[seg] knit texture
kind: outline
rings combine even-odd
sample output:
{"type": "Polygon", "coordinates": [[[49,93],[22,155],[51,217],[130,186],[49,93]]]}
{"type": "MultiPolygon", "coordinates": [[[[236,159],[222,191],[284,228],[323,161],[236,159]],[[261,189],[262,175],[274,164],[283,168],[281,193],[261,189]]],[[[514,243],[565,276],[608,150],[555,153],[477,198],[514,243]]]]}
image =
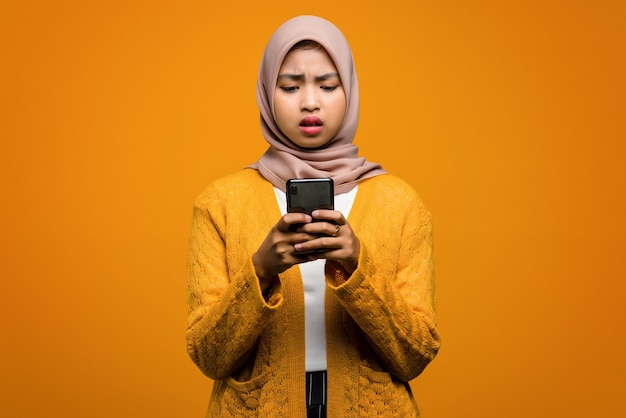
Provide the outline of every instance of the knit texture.
{"type": "MultiPolygon", "coordinates": [[[[212,183],[197,199],[194,209],[190,241],[188,291],[189,314],[187,344],[189,355],[202,372],[215,381],[206,417],[273,417],[296,418],[306,416],[305,390],[304,292],[299,269],[294,267],[280,274],[269,295],[264,298],[250,258],[281,215],[272,186],[254,170],[247,169],[212,183]]],[[[360,185],[348,220],[360,241],[361,249],[357,270],[349,277],[337,262],[326,262],[326,316],[328,383],[328,415],[332,417],[420,417],[408,385],[409,381],[419,375],[437,353],[440,341],[436,326],[434,304],[434,278],[431,217],[416,192],[405,182],[391,175],[382,175],[363,181],[360,185]]]]}

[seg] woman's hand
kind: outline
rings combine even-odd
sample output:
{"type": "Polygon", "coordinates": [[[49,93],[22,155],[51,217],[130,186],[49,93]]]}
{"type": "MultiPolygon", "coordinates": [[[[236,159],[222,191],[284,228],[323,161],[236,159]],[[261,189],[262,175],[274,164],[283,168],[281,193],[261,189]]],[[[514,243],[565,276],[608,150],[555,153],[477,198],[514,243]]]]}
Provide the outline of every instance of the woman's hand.
{"type": "Polygon", "coordinates": [[[257,251],[252,256],[252,261],[261,283],[261,287],[264,292],[271,285],[272,281],[276,276],[295,264],[311,260],[310,255],[298,253],[293,246],[299,243],[308,241],[317,237],[305,232],[298,231],[300,225],[309,224],[312,220],[311,216],[301,213],[287,213],[274,225],[257,251]]]}
{"type": "Polygon", "coordinates": [[[319,259],[335,260],[340,262],[348,274],[352,274],[357,266],[360,249],[359,242],[346,219],[339,211],[331,210],[317,210],[311,215],[319,221],[314,222],[311,216],[300,213],[286,213],[271,230],[257,251],[252,256],[252,260],[263,291],[270,287],[273,279],[279,274],[296,264],[319,259]]]}
{"type": "Polygon", "coordinates": [[[299,227],[297,231],[306,233],[314,236],[314,238],[306,241],[295,243],[294,248],[298,254],[308,254],[310,259],[323,259],[339,261],[350,276],[357,267],[360,250],[360,244],[350,225],[341,212],[334,210],[315,210],[312,214],[312,217],[319,221],[307,223],[299,227]]]}

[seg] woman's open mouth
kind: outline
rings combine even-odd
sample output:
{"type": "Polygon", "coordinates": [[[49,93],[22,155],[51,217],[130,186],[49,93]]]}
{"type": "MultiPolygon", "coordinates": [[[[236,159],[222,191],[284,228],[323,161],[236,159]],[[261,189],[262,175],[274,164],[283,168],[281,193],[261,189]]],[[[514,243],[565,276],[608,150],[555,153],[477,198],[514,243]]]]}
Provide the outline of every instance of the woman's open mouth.
{"type": "Polygon", "coordinates": [[[317,117],[313,116],[308,116],[301,120],[299,127],[301,132],[305,135],[310,136],[316,135],[320,133],[323,127],[323,123],[321,119],[317,117]]]}

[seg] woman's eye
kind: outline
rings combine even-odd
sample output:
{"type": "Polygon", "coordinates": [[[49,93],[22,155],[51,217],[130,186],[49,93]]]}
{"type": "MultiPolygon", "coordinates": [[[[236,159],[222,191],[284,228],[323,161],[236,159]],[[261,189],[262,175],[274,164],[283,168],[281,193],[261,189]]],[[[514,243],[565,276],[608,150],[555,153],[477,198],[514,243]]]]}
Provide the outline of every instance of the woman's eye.
{"type": "Polygon", "coordinates": [[[337,85],[333,85],[335,86],[321,86],[321,89],[328,92],[331,92],[335,90],[340,86],[337,85]]]}
{"type": "Polygon", "coordinates": [[[299,88],[296,86],[281,86],[280,89],[288,93],[294,92],[299,88]]]}

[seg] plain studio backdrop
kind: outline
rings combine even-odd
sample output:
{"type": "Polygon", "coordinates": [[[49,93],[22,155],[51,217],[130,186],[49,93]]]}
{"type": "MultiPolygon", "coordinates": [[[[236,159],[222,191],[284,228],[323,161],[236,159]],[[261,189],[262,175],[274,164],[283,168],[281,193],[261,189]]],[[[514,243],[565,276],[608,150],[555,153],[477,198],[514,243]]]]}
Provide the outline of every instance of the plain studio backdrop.
{"type": "Polygon", "coordinates": [[[23,1],[0,5],[0,192],[1,276],[0,417],[203,417],[212,383],[193,366],[185,351],[187,245],[193,200],[210,181],[254,162],[267,147],[260,133],[255,87],[258,64],[267,39],[280,23],[298,14],[318,14],[338,24],[353,47],[361,89],[361,120],[356,140],[362,154],[410,182],[423,197],[434,217],[438,317],[444,343],[438,357],[412,385],[424,418],[626,417],[624,242],[626,238],[625,84],[626,18],[624,1],[430,1],[342,2],[322,0],[305,5],[291,1],[23,1]]]}

